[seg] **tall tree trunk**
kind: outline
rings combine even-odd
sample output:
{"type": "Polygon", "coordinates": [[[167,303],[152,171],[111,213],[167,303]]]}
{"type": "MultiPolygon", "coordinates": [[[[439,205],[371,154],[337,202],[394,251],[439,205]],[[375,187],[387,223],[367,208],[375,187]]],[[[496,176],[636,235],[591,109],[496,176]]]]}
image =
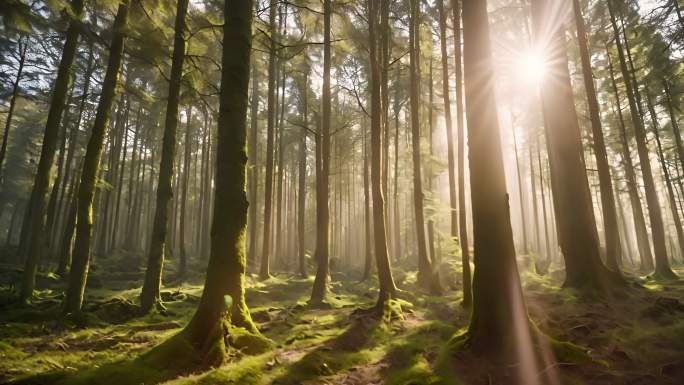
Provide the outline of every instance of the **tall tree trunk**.
{"type": "Polygon", "coordinates": [[[618,262],[621,258],[621,251],[617,220],[617,215],[607,154],[600,117],[600,111],[597,94],[593,78],[591,58],[588,46],[587,32],[579,0],[573,0],[573,6],[578,38],[584,82],[591,122],[594,153],[598,172],[601,196],[601,201],[606,247],[606,255],[607,267],[615,271],[619,271],[618,262]]]}
{"type": "Polygon", "coordinates": [[[369,12],[370,77],[371,147],[371,183],[372,195],[374,247],[380,288],[376,309],[383,309],[386,302],[394,296],[397,290],[393,279],[387,246],[385,219],[385,205],[382,182],[382,148],[381,103],[381,84],[376,33],[378,22],[378,1],[369,0],[368,4],[369,12]]]}
{"type": "Polygon", "coordinates": [[[331,58],[331,30],[332,0],[324,0],[323,6],[324,10],[324,37],[323,60],[322,108],[321,136],[321,163],[317,177],[316,201],[317,219],[317,225],[315,259],[317,263],[317,269],[312,291],[310,302],[314,304],[323,302],[327,293],[327,285],[329,273],[329,179],[331,155],[331,139],[330,135],[331,113],[331,91],[330,80],[331,58]]]}
{"type": "Polygon", "coordinates": [[[480,0],[463,0],[465,94],[468,129],[470,180],[472,195],[474,247],[473,308],[469,327],[463,344],[478,353],[496,355],[505,354],[516,347],[515,339],[521,332],[530,333],[518,272],[510,216],[495,95],[486,1],[480,0]]]}
{"type": "Polygon", "coordinates": [[[216,366],[223,362],[227,353],[226,343],[230,325],[242,327],[253,333],[258,333],[249,313],[244,297],[244,277],[246,261],[245,242],[248,205],[245,188],[247,157],[247,113],[251,42],[252,37],[251,24],[253,9],[253,1],[226,1],[224,6],[223,45],[216,169],[216,195],[211,236],[211,251],[204,288],[197,311],[186,328],[176,337],[187,341],[181,346],[192,346],[195,350],[193,357],[199,357],[201,366],[216,366]]]}
{"type": "Polygon", "coordinates": [[[108,124],[111,107],[115,97],[123,54],[125,35],[129,10],[129,0],[121,0],[114,22],[107,69],[104,78],[96,115],[83,163],[83,168],[79,185],[75,243],[73,253],[73,261],[64,303],[64,313],[80,313],[88,272],[92,232],[92,219],[93,199],[106,128],[108,124]]]}
{"type": "Polygon", "coordinates": [[[650,222],[655,258],[655,269],[654,276],[659,279],[673,279],[677,277],[670,267],[666,248],[664,227],[660,205],[655,186],[650,163],[649,153],[646,143],[646,134],[639,111],[640,101],[638,101],[638,85],[634,78],[634,84],[630,81],[631,77],[627,67],[619,32],[613,8],[613,0],[609,0],[608,5],[611,22],[616,42],[621,71],[626,88],[635,135],[636,144],[641,167],[650,222]]]}
{"type": "Polygon", "coordinates": [[[40,158],[29,202],[27,219],[29,220],[27,231],[31,239],[28,243],[28,247],[20,292],[20,299],[26,302],[33,294],[38,262],[43,245],[42,237],[44,232],[46,195],[49,185],[51,172],[54,161],[60,123],[65,106],[67,94],[71,80],[72,66],[77,48],[80,26],[80,18],[83,11],[84,0],[73,0],[71,4],[73,19],[70,21],[54,86],[43,139],[40,158]]]}
{"type": "MultiPolygon", "coordinates": [[[[401,222],[399,206],[399,178],[400,174],[399,169],[399,115],[401,111],[400,99],[400,95],[401,65],[396,65],[396,83],[394,101],[394,110],[395,118],[394,124],[395,128],[394,137],[394,175],[393,198],[392,202],[393,206],[394,226],[393,225],[394,235],[394,259],[398,260],[402,258],[401,235],[401,222]]],[[[373,129],[371,119],[371,139],[373,129]]],[[[371,152],[373,151],[373,145],[371,140],[371,152]]],[[[383,188],[383,194],[388,193],[383,188]]],[[[372,168],[372,160],[371,162],[371,170],[372,168]]]]}
{"type": "MultiPolygon", "coordinates": [[[[256,264],[256,255],[258,231],[257,213],[258,179],[258,161],[257,157],[258,149],[258,123],[259,101],[259,83],[258,68],[256,65],[256,55],[253,55],[252,81],[250,124],[250,133],[248,143],[248,174],[249,204],[249,217],[248,226],[249,230],[248,265],[252,272],[256,264]]],[[[206,149],[203,149],[203,164],[206,163],[204,156],[206,149]]],[[[203,198],[207,192],[202,193],[203,198]]]]}
{"type": "Polygon", "coordinates": [[[371,222],[372,220],[371,216],[369,178],[369,172],[368,149],[367,120],[364,116],[363,123],[363,142],[363,167],[364,219],[364,269],[362,281],[369,279],[372,273],[372,259],[373,255],[372,248],[371,222]]]}
{"type": "Polygon", "coordinates": [[[142,312],[148,312],[154,306],[162,307],[160,294],[163,266],[167,245],[167,237],[173,192],[173,165],[176,153],[179,99],[185,51],[185,39],[184,34],[186,27],[185,17],[187,12],[189,0],[179,0],[177,4],[175,24],[174,46],[166,112],[160,164],[159,169],[155,211],[148,255],[146,272],[140,299],[142,312]]]}
{"type": "Polygon", "coordinates": [[[612,90],[615,95],[616,103],[616,109],[618,117],[618,125],[623,152],[622,156],[624,164],[625,170],[626,183],[631,204],[637,243],[639,249],[640,263],[640,269],[643,273],[653,270],[653,260],[641,203],[638,192],[638,186],[636,180],[636,176],[629,146],[625,123],[622,113],[622,109],[619,92],[614,72],[610,53],[608,47],[606,47],[606,55],[608,59],[608,66],[611,82],[612,90]]]}
{"type": "MultiPolygon", "coordinates": [[[[437,5],[439,13],[440,47],[441,56],[443,107],[446,130],[447,156],[448,170],[449,193],[450,213],[450,234],[453,241],[456,242],[459,236],[458,229],[458,205],[456,185],[456,168],[454,152],[454,143],[451,112],[449,67],[448,62],[446,12],[444,8],[444,0],[437,0],[437,5]]],[[[458,0],[452,0],[452,6],[459,7],[458,0]]],[[[460,20],[460,11],[454,11],[459,13],[458,16],[460,20]]],[[[460,56],[457,60],[460,65],[460,56]]],[[[460,47],[460,41],[456,43],[460,47]]],[[[460,31],[456,33],[460,36],[460,31]]],[[[457,86],[457,93],[459,91],[457,86]]]]}
{"type": "Polygon", "coordinates": [[[647,106],[651,117],[652,127],[656,140],[658,157],[660,162],[666,187],[668,194],[670,206],[680,251],[684,253],[684,231],[677,208],[677,204],[670,174],[665,158],[660,138],[659,129],[660,129],[656,112],[649,95],[647,93],[646,96],[647,106]]]}
{"type": "Polygon", "coordinates": [[[265,175],[264,210],[264,221],[263,242],[259,278],[263,280],[270,278],[270,247],[273,185],[274,132],[276,101],[276,69],[277,41],[275,24],[276,22],[276,0],[270,0],[269,15],[269,30],[270,34],[269,47],[268,70],[267,122],[266,166],[265,175]]]}
{"type": "Polygon", "coordinates": [[[589,290],[608,291],[618,282],[619,276],[615,275],[602,264],[600,253],[600,246],[593,209],[593,205],[584,162],[577,113],[575,109],[568,65],[564,28],[562,24],[550,25],[557,12],[563,12],[552,8],[549,3],[538,0],[532,0],[532,9],[535,38],[539,43],[541,38],[546,43],[539,48],[548,55],[545,59],[549,71],[541,86],[542,103],[551,173],[551,184],[559,241],[565,262],[566,276],[564,286],[589,290]],[[563,183],[567,180],[573,180],[572,184],[563,183]]]}
{"type": "MultiPolygon", "coordinates": [[[[470,307],[472,300],[472,286],[467,225],[465,175],[465,126],[463,109],[464,104],[463,91],[462,48],[461,43],[461,9],[459,0],[452,0],[454,40],[456,103],[457,131],[458,173],[458,199],[459,243],[462,257],[463,289],[463,300],[462,305],[466,307],[470,307]]],[[[476,7],[482,6],[477,3],[476,7]]]]}
{"type": "MultiPolygon", "coordinates": [[[[427,173],[428,190],[434,197],[433,184],[434,175],[432,165],[432,159],[434,155],[433,136],[434,128],[433,126],[434,110],[433,63],[432,56],[430,57],[429,82],[428,122],[429,164],[428,162],[427,173]]],[[[428,215],[427,227],[428,247],[429,255],[433,264],[436,277],[439,277],[439,269],[438,271],[439,258],[435,253],[435,230],[434,215],[428,215]]]]}
{"type": "Polygon", "coordinates": [[[517,139],[515,131],[515,122],[511,112],[512,134],[514,146],[514,154],[516,162],[517,179],[520,211],[521,218],[521,222],[523,238],[523,253],[528,255],[528,244],[527,229],[525,212],[522,180],[521,171],[518,148],[517,139]]]}
{"type": "Polygon", "coordinates": [[[420,15],[418,0],[410,0],[409,42],[410,64],[410,97],[412,145],[413,177],[413,189],[415,224],[418,260],[418,284],[425,288],[429,288],[432,293],[436,294],[440,292],[439,282],[434,276],[430,259],[427,253],[427,247],[425,231],[423,186],[420,141],[420,118],[419,114],[421,101],[420,96],[420,65],[419,61],[420,47],[419,19],[420,15]]]}
{"type": "Polygon", "coordinates": [[[128,120],[130,109],[130,100],[127,100],[127,108],[125,116],[125,121],[123,125],[123,145],[121,148],[121,157],[119,163],[118,180],[116,183],[116,202],[114,212],[113,224],[111,230],[111,236],[110,240],[111,250],[112,251],[118,247],[117,239],[118,240],[121,205],[124,178],[128,143],[129,120],[128,120]]]}
{"type": "Polygon", "coordinates": [[[308,79],[309,74],[305,72],[302,93],[302,105],[303,125],[300,137],[299,150],[298,179],[298,212],[297,216],[298,226],[298,273],[303,277],[307,277],[306,262],[306,237],[305,230],[306,208],[306,181],[307,159],[307,150],[306,146],[307,132],[309,130],[308,97],[309,82],[308,79]]]}
{"type": "Polygon", "coordinates": [[[192,106],[190,106],[187,111],[187,121],[184,142],[183,176],[181,190],[179,233],[179,245],[180,257],[179,276],[181,280],[185,277],[187,270],[187,259],[186,230],[187,212],[188,190],[190,174],[191,148],[192,148],[191,139],[191,129],[192,106]]]}

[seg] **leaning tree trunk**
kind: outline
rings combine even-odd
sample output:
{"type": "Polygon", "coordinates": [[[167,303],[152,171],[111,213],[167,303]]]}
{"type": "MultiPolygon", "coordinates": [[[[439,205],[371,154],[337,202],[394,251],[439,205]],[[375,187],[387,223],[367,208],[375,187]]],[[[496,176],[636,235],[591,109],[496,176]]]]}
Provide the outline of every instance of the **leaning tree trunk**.
{"type": "Polygon", "coordinates": [[[58,69],[44,133],[40,158],[29,202],[27,220],[27,232],[31,239],[27,245],[25,266],[20,291],[20,298],[23,302],[32,296],[35,285],[38,261],[42,250],[45,221],[45,213],[46,197],[57,144],[59,127],[66,102],[66,98],[71,80],[72,67],[77,47],[80,28],[80,17],[83,11],[84,0],[73,0],[71,4],[73,18],[69,23],[61,59],[58,69]]]}
{"type": "Polygon", "coordinates": [[[330,81],[331,59],[331,19],[332,9],[331,0],[324,0],[324,42],[323,63],[322,106],[321,139],[320,166],[318,166],[316,196],[317,225],[315,259],[317,263],[317,269],[312,291],[310,302],[314,304],[324,301],[327,291],[327,285],[329,273],[329,183],[331,143],[330,131],[331,117],[331,90],[330,81]]]}
{"type": "Polygon", "coordinates": [[[651,229],[655,258],[655,268],[654,277],[661,279],[672,279],[678,277],[670,268],[665,240],[664,225],[660,205],[655,186],[650,163],[649,153],[646,142],[646,135],[642,120],[639,112],[640,104],[637,98],[638,92],[636,80],[632,85],[630,73],[628,69],[619,35],[619,31],[613,9],[613,0],[608,0],[608,6],[619,58],[620,68],[628,97],[638,154],[641,167],[651,229]]]}
{"type": "Polygon", "coordinates": [[[470,307],[472,300],[472,287],[467,226],[465,175],[465,127],[463,108],[464,104],[463,95],[463,75],[461,59],[462,59],[461,36],[461,8],[458,0],[452,0],[454,39],[455,73],[456,101],[457,130],[458,174],[458,203],[459,243],[462,256],[463,292],[463,300],[462,305],[466,307],[470,307]]]}
{"type": "Polygon", "coordinates": [[[573,6],[578,38],[584,83],[586,92],[592,128],[593,146],[598,171],[601,197],[601,201],[606,247],[606,261],[609,268],[615,271],[620,271],[618,262],[621,258],[621,250],[617,219],[617,213],[606,149],[600,117],[600,111],[597,94],[593,78],[591,58],[588,46],[586,28],[579,0],[573,0],[573,6]]]}
{"type": "Polygon", "coordinates": [[[564,286],[605,292],[611,289],[618,277],[603,265],[600,254],[600,246],[593,209],[593,204],[583,158],[580,132],[569,73],[564,28],[562,24],[554,25],[550,33],[548,20],[553,19],[555,11],[548,3],[541,0],[532,0],[532,8],[535,39],[543,39],[547,43],[540,48],[547,53],[546,63],[549,69],[541,87],[542,103],[551,173],[551,184],[560,246],[564,256],[566,276],[564,286]],[[563,182],[569,180],[574,182],[570,184],[563,182]]]}
{"type": "MultiPolygon", "coordinates": [[[[227,354],[226,344],[230,325],[242,327],[251,332],[258,333],[252,321],[244,297],[244,279],[246,260],[245,244],[248,204],[245,188],[247,157],[246,147],[248,90],[252,33],[251,24],[253,9],[252,0],[240,1],[226,1],[224,7],[222,70],[221,82],[216,167],[215,203],[211,236],[211,249],[203,293],[197,310],[189,324],[176,338],[186,339],[187,343],[180,344],[194,348],[191,357],[197,358],[196,364],[203,366],[216,366],[224,360],[227,354]]],[[[177,352],[174,354],[185,354],[188,352],[177,352]]]]}
{"type": "Polygon", "coordinates": [[[185,41],[184,32],[186,27],[185,20],[189,0],[179,0],[177,6],[175,25],[174,47],[168,97],[160,165],[158,177],[157,199],[148,255],[145,278],[140,297],[142,312],[147,312],[155,305],[161,305],[160,291],[163,267],[173,192],[173,167],[176,151],[176,140],[178,121],[178,108],[184,57],[185,53],[185,41]]]}
{"type": "Polygon", "coordinates": [[[107,68],[103,82],[96,115],[83,163],[83,167],[78,192],[78,198],[76,228],[76,236],[73,253],[73,260],[69,277],[69,281],[64,302],[64,313],[80,313],[88,272],[91,248],[93,200],[106,129],[108,124],[111,107],[115,98],[120,69],[122,60],[129,8],[129,0],[123,0],[120,4],[115,18],[107,68]]]}

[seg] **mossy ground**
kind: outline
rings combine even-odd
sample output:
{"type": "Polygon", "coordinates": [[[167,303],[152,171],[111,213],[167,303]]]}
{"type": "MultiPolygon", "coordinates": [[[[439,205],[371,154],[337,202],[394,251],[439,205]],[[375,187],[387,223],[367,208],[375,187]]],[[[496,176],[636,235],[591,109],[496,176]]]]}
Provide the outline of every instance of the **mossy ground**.
{"type": "MultiPolygon", "coordinates": [[[[402,317],[377,319],[355,313],[356,308],[373,306],[377,290],[375,282],[362,283],[335,273],[328,302],[331,308],[313,308],[307,305],[313,279],[281,274],[264,281],[248,278],[247,301],[259,329],[274,345],[255,348],[249,336],[235,331],[232,350],[226,363],[208,371],[178,375],[178,369],[149,365],[147,352],[181,330],[194,312],[201,290],[201,277],[195,277],[186,283],[166,282],[163,295],[168,312],[140,317],[134,312],[142,276],[137,272],[99,274],[97,268],[87,293],[84,316],[77,319],[63,319],[60,315],[60,284],[56,277],[45,276],[39,280],[41,290],[29,306],[19,307],[8,303],[9,290],[0,293],[0,383],[13,382],[39,384],[282,384],[371,384],[408,385],[507,384],[515,371],[511,367],[503,370],[468,354],[454,354],[447,343],[468,324],[469,312],[460,306],[461,296],[457,285],[444,285],[450,289],[444,296],[432,298],[415,287],[415,274],[399,272],[397,283],[408,294],[392,306],[402,308],[402,317]]],[[[538,367],[538,371],[555,371],[561,384],[678,384],[684,376],[684,311],[676,301],[684,302],[684,285],[678,282],[662,283],[643,278],[630,277],[633,288],[622,298],[601,301],[561,287],[562,277],[552,272],[542,278],[523,268],[522,273],[530,319],[550,338],[558,361],[551,367],[538,367]],[[575,345],[554,342],[569,341],[575,345]]]]}

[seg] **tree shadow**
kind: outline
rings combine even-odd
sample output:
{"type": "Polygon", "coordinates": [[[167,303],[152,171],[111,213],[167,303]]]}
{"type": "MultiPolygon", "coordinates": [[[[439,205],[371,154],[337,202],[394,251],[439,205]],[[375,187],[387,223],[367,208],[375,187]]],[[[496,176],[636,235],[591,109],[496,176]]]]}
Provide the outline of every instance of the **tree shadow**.
{"type": "Polygon", "coordinates": [[[321,377],[335,374],[367,360],[369,353],[364,351],[377,345],[378,339],[377,329],[382,319],[375,317],[358,317],[353,320],[351,325],[341,335],[326,342],[322,345],[306,354],[299,360],[288,367],[285,373],[273,380],[272,384],[283,385],[298,385],[306,381],[321,377]]]}

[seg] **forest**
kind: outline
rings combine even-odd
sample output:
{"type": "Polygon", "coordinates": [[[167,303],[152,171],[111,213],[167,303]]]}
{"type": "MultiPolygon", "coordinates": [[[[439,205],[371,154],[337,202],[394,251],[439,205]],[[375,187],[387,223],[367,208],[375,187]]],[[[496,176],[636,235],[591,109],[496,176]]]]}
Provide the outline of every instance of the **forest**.
{"type": "Polygon", "coordinates": [[[684,0],[0,0],[0,384],[467,385],[682,385],[684,377],[684,0]]]}

